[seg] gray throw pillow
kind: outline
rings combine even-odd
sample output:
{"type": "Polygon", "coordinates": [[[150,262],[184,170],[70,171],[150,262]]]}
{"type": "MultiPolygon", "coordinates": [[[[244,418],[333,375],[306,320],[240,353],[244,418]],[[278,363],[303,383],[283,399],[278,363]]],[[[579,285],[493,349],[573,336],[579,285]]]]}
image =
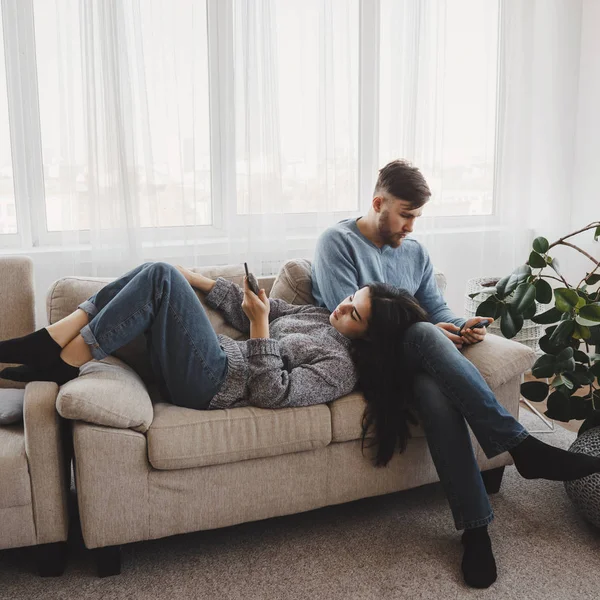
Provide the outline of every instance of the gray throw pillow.
{"type": "Polygon", "coordinates": [[[0,389],[0,425],[7,425],[19,422],[23,420],[23,413],[25,390],[23,389],[0,389]]]}

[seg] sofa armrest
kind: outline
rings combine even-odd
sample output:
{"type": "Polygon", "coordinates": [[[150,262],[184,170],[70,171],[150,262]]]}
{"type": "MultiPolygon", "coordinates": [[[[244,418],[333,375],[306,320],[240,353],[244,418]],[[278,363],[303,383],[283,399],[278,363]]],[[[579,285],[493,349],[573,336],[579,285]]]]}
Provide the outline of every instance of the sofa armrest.
{"type": "Polygon", "coordinates": [[[532,349],[520,343],[492,334],[487,334],[481,343],[463,347],[463,355],[475,365],[478,369],[490,388],[495,389],[513,378],[526,372],[535,362],[536,354],[532,349]]]}
{"type": "Polygon", "coordinates": [[[71,447],[66,437],[66,424],[59,416],[55,408],[56,397],[58,393],[58,385],[53,382],[32,382],[26,385],[24,404],[24,423],[25,447],[31,480],[32,502],[36,532],[37,544],[41,544],[66,541],[68,532],[68,517],[67,500],[70,483],[70,451],[64,449],[71,447]]]}

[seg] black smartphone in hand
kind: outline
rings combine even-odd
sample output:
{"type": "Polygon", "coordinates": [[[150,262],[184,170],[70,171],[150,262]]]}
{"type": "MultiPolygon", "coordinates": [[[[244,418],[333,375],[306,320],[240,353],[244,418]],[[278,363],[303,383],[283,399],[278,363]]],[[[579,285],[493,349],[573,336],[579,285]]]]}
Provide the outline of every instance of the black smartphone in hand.
{"type": "Polygon", "coordinates": [[[248,281],[249,286],[252,292],[258,296],[260,291],[258,283],[255,277],[252,273],[249,272],[247,265],[247,263],[244,263],[245,270],[248,281]]]}
{"type": "MultiPolygon", "coordinates": [[[[490,324],[490,322],[486,320],[482,320],[474,325],[469,329],[477,329],[485,327],[486,329],[490,324]]],[[[459,329],[458,334],[462,336],[464,325],[459,329]]]]}

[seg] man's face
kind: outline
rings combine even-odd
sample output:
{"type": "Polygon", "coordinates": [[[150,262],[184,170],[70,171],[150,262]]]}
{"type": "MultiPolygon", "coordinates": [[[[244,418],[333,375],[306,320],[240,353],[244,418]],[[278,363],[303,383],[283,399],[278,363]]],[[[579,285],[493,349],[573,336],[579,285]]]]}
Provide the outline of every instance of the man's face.
{"type": "Polygon", "coordinates": [[[374,198],[374,207],[378,215],[377,226],[378,235],[383,245],[388,245],[395,249],[400,246],[405,236],[413,231],[415,219],[422,215],[422,207],[417,209],[411,209],[411,205],[407,202],[403,200],[396,199],[386,194],[379,197],[382,202],[376,203],[374,198]]]}

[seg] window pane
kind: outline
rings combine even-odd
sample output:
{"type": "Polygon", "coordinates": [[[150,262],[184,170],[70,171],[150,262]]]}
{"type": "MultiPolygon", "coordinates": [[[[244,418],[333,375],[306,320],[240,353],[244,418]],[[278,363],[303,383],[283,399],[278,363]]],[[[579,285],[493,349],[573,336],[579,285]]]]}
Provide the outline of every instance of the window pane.
{"type": "Polygon", "coordinates": [[[297,213],[354,210],[358,209],[358,126],[359,2],[355,0],[273,0],[260,3],[234,2],[236,135],[237,213],[297,213]]]}
{"type": "Polygon", "coordinates": [[[400,3],[390,0],[381,0],[381,49],[380,156],[383,164],[396,158],[408,158],[424,171],[434,195],[427,208],[427,215],[491,215],[493,208],[497,83],[498,35],[498,1],[452,0],[448,2],[400,3]]]}
{"type": "Polygon", "coordinates": [[[190,0],[167,4],[159,0],[129,1],[118,4],[82,3],[75,0],[34,0],[35,23],[47,220],[48,231],[90,229],[91,207],[102,229],[124,227],[128,210],[136,210],[141,227],[157,227],[210,224],[212,217],[210,163],[206,3],[190,0]]]}
{"type": "Polygon", "coordinates": [[[2,22],[1,9],[0,12],[0,234],[12,234],[17,233],[16,208],[14,195],[13,174],[11,154],[6,79],[2,22]]]}

